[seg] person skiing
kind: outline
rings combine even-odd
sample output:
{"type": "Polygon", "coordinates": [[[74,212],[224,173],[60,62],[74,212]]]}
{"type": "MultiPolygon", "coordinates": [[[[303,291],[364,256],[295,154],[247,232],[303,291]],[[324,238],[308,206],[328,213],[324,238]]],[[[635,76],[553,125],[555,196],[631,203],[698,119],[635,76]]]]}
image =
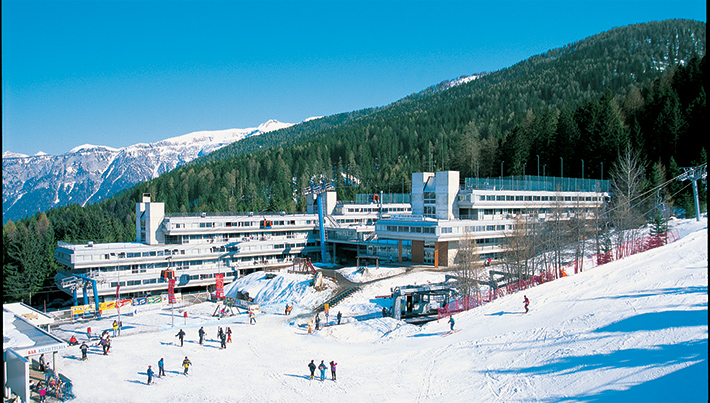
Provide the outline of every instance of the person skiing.
{"type": "Polygon", "coordinates": [[[341,323],[342,315],[340,311],[338,311],[337,316],[337,324],[340,325],[341,323]]]}
{"type": "Polygon", "coordinates": [[[103,355],[107,355],[106,343],[107,343],[105,338],[101,338],[99,342],[99,345],[101,345],[103,351],[103,355]]]}
{"type": "Polygon", "coordinates": [[[382,310],[382,316],[383,318],[387,316],[387,311],[386,307],[383,307],[382,310]]]}
{"type": "Polygon", "coordinates": [[[198,332],[199,338],[199,344],[202,345],[203,345],[204,341],[204,337],[206,332],[205,332],[203,327],[201,327],[198,332]]]}
{"type": "Polygon", "coordinates": [[[324,364],[324,360],[322,360],[318,367],[319,371],[320,369],[321,377],[321,381],[324,381],[325,377],[325,372],[327,368],[328,367],[324,364]]]}
{"type": "Polygon", "coordinates": [[[87,346],[86,342],[82,342],[80,348],[82,355],[82,361],[86,360],[87,358],[87,352],[89,347],[87,346]]]}
{"type": "Polygon", "coordinates": [[[91,340],[91,327],[87,327],[87,339],[90,340],[91,340]]]}
{"type": "Polygon", "coordinates": [[[182,328],[181,330],[181,327],[177,335],[175,336],[179,338],[181,347],[183,347],[183,345],[185,333],[182,328]]]}
{"type": "Polygon", "coordinates": [[[104,355],[107,355],[109,352],[110,354],[111,341],[109,336],[107,334],[107,336],[105,340],[105,348],[104,355]]]}
{"type": "Polygon", "coordinates": [[[249,311],[249,316],[250,324],[256,324],[256,322],[255,315],[253,311],[249,311]]]}
{"type": "Polygon", "coordinates": [[[151,366],[149,364],[147,371],[148,381],[147,379],[147,384],[150,385],[153,377],[154,373],[151,366]]]}
{"type": "Polygon", "coordinates": [[[528,298],[524,294],[524,303],[525,313],[528,313],[529,309],[529,306],[530,302],[528,298]]]}
{"type": "Polygon", "coordinates": [[[320,318],[319,314],[317,314],[315,320],[315,330],[319,330],[320,326],[320,318]]]}
{"type": "Polygon", "coordinates": [[[312,361],[308,364],[308,367],[310,371],[310,380],[313,380],[314,378],[314,374],[316,367],[315,363],[314,365],[314,360],[310,360],[312,361]]]}
{"type": "Polygon", "coordinates": [[[227,327],[226,336],[227,334],[227,343],[232,343],[232,332],[230,327],[227,327]]]}
{"type": "Polygon", "coordinates": [[[222,326],[218,327],[218,331],[217,338],[218,340],[221,339],[223,333],[223,329],[220,327],[222,326]]]}
{"type": "Polygon", "coordinates": [[[333,361],[329,362],[330,366],[332,379],[334,382],[336,379],[336,369],[337,363],[333,361]]]}
{"type": "Polygon", "coordinates": [[[117,335],[118,326],[118,322],[115,320],[114,320],[112,325],[113,333],[113,337],[116,337],[117,335]]]}
{"type": "Polygon", "coordinates": [[[288,303],[286,303],[285,308],[284,314],[287,315],[288,315],[289,311],[289,307],[288,303]]]}
{"type": "Polygon", "coordinates": [[[162,357],[158,362],[158,366],[159,370],[158,377],[160,377],[165,376],[164,365],[164,360],[162,357]]]}
{"type": "Polygon", "coordinates": [[[451,314],[448,323],[450,323],[450,332],[453,332],[454,330],[455,320],[454,320],[452,315],[451,314]]]}
{"type": "Polygon", "coordinates": [[[221,332],[219,338],[220,336],[220,349],[226,349],[226,334],[223,332],[221,332]]]}
{"type": "Polygon", "coordinates": [[[189,360],[187,356],[186,356],[182,364],[184,368],[184,375],[187,375],[188,373],[189,366],[192,365],[191,361],[189,360]]]}

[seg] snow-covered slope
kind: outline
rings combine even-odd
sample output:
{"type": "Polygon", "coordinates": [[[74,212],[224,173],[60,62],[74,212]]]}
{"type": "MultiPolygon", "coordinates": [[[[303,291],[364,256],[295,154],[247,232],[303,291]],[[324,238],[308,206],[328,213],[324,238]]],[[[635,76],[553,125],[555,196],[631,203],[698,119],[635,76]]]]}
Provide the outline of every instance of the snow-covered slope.
{"type": "Polygon", "coordinates": [[[82,205],[95,202],[136,184],[156,177],[194,159],[245,138],[288,127],[293,124],[270,120],[254,128],[195,132],[149,144],[141,143],[118,149],[109,147],[86,144],[74,148],[66,154],[55,156],[39,153],[33,157],[7,151],[3,155],[3,220],[21,218],[39,211],[45,211],[53,207],[76,203],[82,205]]]}
{"type": "MultiPolygon", "coordinates": [[[[485,306],[455,316],[457,333],[442,338],[448,327],[444,320],[417,327],[386,318],[355,321],[351,314],[365,310],[375,312],[390,300],[374,298],[388,292],[391,286],[438,280],[444,273],[417,272],[370,284],[331,310],[331,320],[338,309],[345,314],[344,323],[309,335],[301,325],[308,317],[268,313],[257,316],[257,325],[249,325],[245,314],[219,320],[210,317],[216,306],[210,302],[187,307],[187,321],[176,308],[175,327],[171,327],[171,310],[123,317],[124,335],[114,340],[112,354],[104,356],[93,346],[88,360],[82,363],[77,346],[59,352],[58,369],[74,381],[75,402],[232,402],[313,402],[693,402],[708,401],[708,290],[707,217],[700,222],[682,220],[672,223],[683,237],[674,243],[493,301],[485,306]],[[312,360],[338,363],[338,380],[309,381],[306,365],[312,360]],[[145,385],[147,367],[164,357],[168,374],[151,386],[145,385]],[[226,350],[220,350],[216,340],[217,326],[230,326],[235,335],[226,350]],[[178,346],[175,335],[181,326],[188,334],[184,348],[178,346]],[[203,347],[196,342],[199,327],[204,325],[208,340],[203,347]],[[179,365],[186,355],[194,365],[185,377],[179,365]],[[532,301],[530,314],[523,314],[523,293],[532,301]]],[[[315,291],[303,289],[303,276],[268,280],[260,272],[240,280],[256,295],[263,295],[262,306],[281,306],[287,299],[301,308],[320,299],[315,291]]],[[[60,326],[56,334],[66,338],[75,333],[82,340],[86,325],[98,330],[110,327],[113,317],[101,321],[60,326]]]]}

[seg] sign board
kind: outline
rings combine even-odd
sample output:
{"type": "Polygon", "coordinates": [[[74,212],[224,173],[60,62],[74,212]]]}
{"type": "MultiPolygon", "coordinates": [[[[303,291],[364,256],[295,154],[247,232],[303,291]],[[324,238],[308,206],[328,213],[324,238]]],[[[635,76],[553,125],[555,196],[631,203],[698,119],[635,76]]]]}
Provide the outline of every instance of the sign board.
{"type": "Polygon", "coordinates": [[[252,304],[248,306],[248,310],[251,312],[256,313],[261,313],[260,310],[260,305],[258,304],[252,304]]]}
{"type": "Polygon", "coordinates": [[[176,302],[175,299],[174,289],[175,285],[175,279],[171,279],[169,280],[168,281],[168,303],[173,304],[176,302]]]}
{"type": "Polygon", "coordinates": [[[223,299],[224,297],[224,274],[222,273],[217,273],[219,274],[215,274],[216,288],[216,298],[219,299],[223,299]]]}

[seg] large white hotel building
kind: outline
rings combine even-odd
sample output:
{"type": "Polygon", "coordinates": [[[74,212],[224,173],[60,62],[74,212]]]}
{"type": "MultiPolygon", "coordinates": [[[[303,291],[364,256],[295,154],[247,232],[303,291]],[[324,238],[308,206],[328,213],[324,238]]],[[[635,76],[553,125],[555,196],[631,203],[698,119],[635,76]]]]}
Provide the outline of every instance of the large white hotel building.
{"type": "MultiPolygon", "coordinates": [[[[608,181],[541,177],[467,178],[462,187],[458,171],[443,171],[435,173],[421,172],[412,174],[412,195],[383,194],[358,196],[355,202],[338,202],[334,192],[322,193],[327,250],[332,257],[347,259],[359,256],[378,257],[392,262],[448,266],[455,263],[459,241],[466,237],[476,238],[482,259],[496,259],[503,250],[502,240],[517,215],[534,215],[535,219],[544,220],[554,211],[563,211],[562,216],[589,214],[602,208],[608,197],[608,181]]],[[[149,194],[136,205],[136,242],[70,244],[59,242],[55,252],[56,260],[69,269],[56,274],[55,281],[58,287],[71,295],[82,298],[84,290],[75,274],[95,280],[99,297],[114,296],[119,283],[122,297],[165,293],[168,287],[167,276],[175,275],[177,291],[204,290],[215,286],[215,274],[223,273],[225,284],[252,272],[292,267],[297,257],[311,257],[315,261],[321,261],[319,219],[314,195],[310,195],[306,214],[266,213],[241,213],[165,214],[163,202],[152,201],[149,194]]]]}

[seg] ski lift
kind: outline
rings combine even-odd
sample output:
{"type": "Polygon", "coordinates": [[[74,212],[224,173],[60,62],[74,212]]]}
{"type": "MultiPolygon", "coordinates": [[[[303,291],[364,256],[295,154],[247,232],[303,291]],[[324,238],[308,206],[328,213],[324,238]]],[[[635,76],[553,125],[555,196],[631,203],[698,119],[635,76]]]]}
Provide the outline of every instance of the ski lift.
{"type": "Polygon", "coordinates": [[[270,229],[272,228],[272,224],[271,220],[263,219],[260,224],[260,228],[265,229],[270,229]]]}
{"type": "Polygon", "coordinates": [[[375,194],[374,194],[372,199],[374,203],[379,203],[380,200],[379,195],[375,194]]]}
{"type": "Polygon", "coordinates": [[[163,280],[168,280],[175,279],[175,274],[174,270],[171,269],[161,270],[161,278],[165,279],[163,280]]]}

